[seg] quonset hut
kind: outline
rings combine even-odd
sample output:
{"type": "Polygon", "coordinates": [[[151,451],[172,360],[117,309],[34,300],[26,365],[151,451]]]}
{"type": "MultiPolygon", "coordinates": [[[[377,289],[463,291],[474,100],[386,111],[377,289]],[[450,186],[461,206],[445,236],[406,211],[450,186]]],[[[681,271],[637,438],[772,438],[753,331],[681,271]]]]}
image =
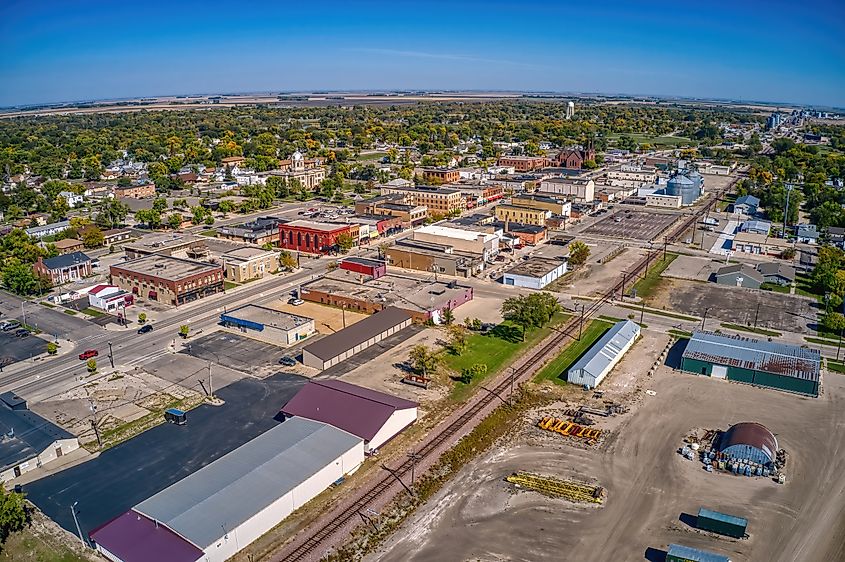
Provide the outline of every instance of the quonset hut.
{"type": "Polygon", "coordinates": [[[732,426],[721,436],[718,446],[720,452],[735,460],[757,463],[766,466],[771,466],[776,458],[778,446],[775,436],[763,425],[753,422],[742,422],[732,426]]]}

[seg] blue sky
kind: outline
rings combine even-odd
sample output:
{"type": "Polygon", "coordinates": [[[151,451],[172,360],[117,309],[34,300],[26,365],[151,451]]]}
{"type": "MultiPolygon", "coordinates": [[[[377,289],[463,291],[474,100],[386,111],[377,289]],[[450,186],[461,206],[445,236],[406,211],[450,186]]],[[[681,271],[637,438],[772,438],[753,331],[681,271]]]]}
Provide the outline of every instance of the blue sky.
{"type": "Polygon", "coordinates": [[[744,0],[603,2],[392,1],[203,1],[0,0],[0,106],[48,102],[174,94],[267,91],[370,89],[424,89],[529,90],[674,95],[804,103],[845,107],[845,3],[841,0],[748,2],[744,0]]]}

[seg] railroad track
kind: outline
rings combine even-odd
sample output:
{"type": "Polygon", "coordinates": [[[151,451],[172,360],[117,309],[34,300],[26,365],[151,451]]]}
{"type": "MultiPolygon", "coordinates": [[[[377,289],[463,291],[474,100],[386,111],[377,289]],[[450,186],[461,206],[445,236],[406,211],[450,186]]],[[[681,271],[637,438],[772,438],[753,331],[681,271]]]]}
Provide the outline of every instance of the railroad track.
{"type": "MultiPolygon", "coordinates": [[[[312,560],[325,540],[360,516],[360,512],[369,504],[390,490],[395,484],[395,480],[409,474],[414,464],[437,453],[439,448],[463,429],[496,400],[505,396],[512,384],[510,377],[503,377],[503,380],[468,406],[459,417],[435,435],[431,436],[416,452],[416,459],[408,459],[367,488],[356,500],[292,550],[277,560],[281,562],[297,562],[312,560]]],[[[575,339],[579,330],[579,324],[593,315],[619,292],[623,291],[627,281],[633,283],[650,263],[656,260],[662,251],[654,250],[644,257],[615,284],[590,306],[584,309],[582,316],[575,316],[546,343],[531,354],[513,374],[513,382],[522,382],[541,366],[546,358],[557,353],[559,345],[568,339],[575,339]]]]}

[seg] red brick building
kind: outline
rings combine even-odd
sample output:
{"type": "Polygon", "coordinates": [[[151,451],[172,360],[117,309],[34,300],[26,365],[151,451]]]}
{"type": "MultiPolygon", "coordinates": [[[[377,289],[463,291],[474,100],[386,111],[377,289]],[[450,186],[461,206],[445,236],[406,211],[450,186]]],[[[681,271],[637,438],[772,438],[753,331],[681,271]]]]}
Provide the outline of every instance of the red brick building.
{"type": "Polygon", "coordinates": [[[457,169],[447,168],[423,168],[422,171],[423,181],[430,182],[448,183],[457,182],[460,178],[460,173],[457,169]]]}
{"type": "Polygon", "coordinates": [[[555,163],[558,167],[562,167],[568,169],[582,169],[584,162],[590,160],[595,161],[596,156],[594,147],[590,144],[584,149],[579,148],[563,149],[555,158],[555,163]]]}
{"type": "Polygon", "coordinates": [[[513,167],[516,172],[527,172],[548,167],[550,163],[549,159],[545,157],[523,156],[499,156],[497,163],[498,166],[513,167]]]}
{"type": "Polygon", "coordinates": [[[302,220],[298,220],[279,225],[279,246],[284,249],[293,250],[313,254],[320,253],[324,254],[337,251],[337,239],[342,233],[351,235],[352,225],[324,223],[302,220]]]}
{"type": "Polygon", "coordinates": [[[135,259],[110,266],[110,282],[127,292],[146,299],[176,306],[220,292],[224,292],[223,266],[157,254],[151,254],[135,259]]]}

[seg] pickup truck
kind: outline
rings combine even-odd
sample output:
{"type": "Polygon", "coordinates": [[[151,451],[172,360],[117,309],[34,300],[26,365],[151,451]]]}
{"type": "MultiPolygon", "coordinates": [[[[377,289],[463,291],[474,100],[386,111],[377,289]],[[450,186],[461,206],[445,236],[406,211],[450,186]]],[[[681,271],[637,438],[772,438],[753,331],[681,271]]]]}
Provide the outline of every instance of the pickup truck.
{"type": "Polygon", "coordinates": [[[93,349],[89,349],[79,354],[79,359],[82,360],[86,360],[91,358],[96,357],[99,355],[98,351],[93,349]]]}

